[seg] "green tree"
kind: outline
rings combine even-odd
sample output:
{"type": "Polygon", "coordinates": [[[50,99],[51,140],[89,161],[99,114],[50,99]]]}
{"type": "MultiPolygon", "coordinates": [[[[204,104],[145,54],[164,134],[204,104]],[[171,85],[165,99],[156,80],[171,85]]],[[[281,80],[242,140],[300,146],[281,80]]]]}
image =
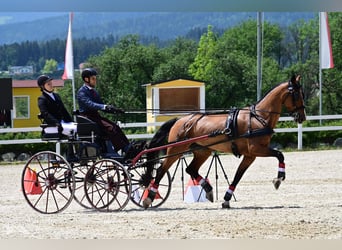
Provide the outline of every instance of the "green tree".
{"type": "Polygon", "coordinates": [[[180,78],[187,79],[192,77],[188,71],[189,65],[193,62],[196,55],[197,45],[195,41],[179,37],[173,41],[169,46],[165,48],[160,50],[161,56],[161,62],[156,68],[153,75],[153,82],[161,81],[165,81],[173,79],[182,79],[180,78]]]}
{"type": "MultiPolygon", "coordinates": [[[[227,109],[234,106],[239,107],[244,106],[255,101],[256,93],[256,56],[257,58],[256,39],[257,25],[255,21],[247,21],[238,26],[229,29],[219,38],[215,37],[211,31],[211,27],[208,28],[208,32],[201,37],[197,54],[194,63],[190,65],[189,71],[195,78],[199,77],[206,82],[206,93],[207,108],[218,109],[227,109]]],[[[279,53],[278,49],[282,36],[279,27],[265,23],[264,48],[264,53],[263,68],[265,73],[263,75],[265,84],[263,88],[267,89],[279,79],[281,75],[279,68],[274,57],[279,53]],[[272,45],[272,41],[279,45],[272,45]]]]}
{"type": "Polygon", "coordinates": [[[215,68],[215,64],[214,60],[213,55],[215,51],[215,46],[217,41],[217,37],[212,30],[213,28],[210,24],[208,27],[207,33],[203,34],[200,39],[198,47],[197,54],[194,61],[189,67],[189,72],[195,79],[200,80],[208,81],[210,78],[210,72],[215,68]]]}
{"type": "MultiPolygon", "coordinates": [[[[294,24],[289,28],[290,32],[287,37],[289,38],[288,45],[289,49],[287,53],[292,52],[292,57],[288,68],[284,70],[286,73],[296,72],[302,75],[302,83],[304,90],[306,102],[306,111],[308,115],[319,115],[319,27],[318,14],[316,19],[306,22],[307,23],[299,21],[299,24],[294,24]]],[[[342,13],[328,13],[334,61],[335,67],[332,69],[326,69],[322,70],[322,114],[338,114],[342,112],[342,93],[341,95],[342,87],[341,60],[340,58],[342,53],[340,49],[342,41],[342,33],[340,27],[342,23],[342,13]]]]}
{"type": "MultiPolygon", "coordinates": [[[[155,68],[159,65],[161,58],[159,49],[153,45],[144,46],[139,43],[139,37],[137,36],[130,35],[121,39],[119,43],[114,47],[106,49],[101,55],[92,57],[89,60],[89,64],[96,68],[99,72],[99,80],[98,89],[103,98],[106,103],[110,103],[123,108],[128,111],[133,110],[141,110],[146,108],[146,91],[143,85],[152,81],[155,68]]],[[[136,119],[145,119],[145,115],[142,115],[136,119]]],[[[127,120],[132,119],[128,116],[126,116],[127,120]]]]}
{"type": "Polygon", "coordinates": [[[49,59],[45,61],[45,63],[44,67],[41,72],[44,74],[50,74],[56,70],[57,68],[57,61],[53,59],[49,59]]]}
{"type": "MultiPolygon", "coordinates": [[[[256,21],[249,20],[227,30],[221,35],[214,33],[212,27],[208,26],[207,33],[203,34],[198,44],[192,40],[181,38],[170,41],[166,47],[160,49],[154,45],[143,45],[138,36],[130,35],[123,38],[114,46],[108,48],[85,60],[99,71],[99,90],[106,102],[115,104],[128,110],[145,109],[145,88],[141,85],[156,81],[165,81],[170,79],[188,77],[206,82],[206,107],[213,109],[226,109],[235,106],[240,108],[256,101],[256,49],[256,39],[257,25],[256,21]]],[[[318,46],[318,19],[307,22],[299,21],[286,28],[265,22],[263,28],[262,90],[264,94],[276,84],[288,80],[294,72],[302,75],[302,83],[305,93],[307,114],[317,115],[318,106],[318,76],[319,71],[318,46]]],[[[329,13],[329,20],[333,49],[335,69],[323,70],[323,114],[341,113],[342,87],[341,54],[342,32],[340,28],[342,24],[342,13],[329,13]]],[[[126,120],[137,121],[137,117],[131,117],[126,120]]],[[[144,120],[146,116],[142,115],[139,119],[144,120]]],[[[66,97],[71,99],[70,91],[66,97]]],[[[66,87],[71,87],[68,81],[66,87]]],[[[40,63],[44,62],[41,57],[40,63]]]]}

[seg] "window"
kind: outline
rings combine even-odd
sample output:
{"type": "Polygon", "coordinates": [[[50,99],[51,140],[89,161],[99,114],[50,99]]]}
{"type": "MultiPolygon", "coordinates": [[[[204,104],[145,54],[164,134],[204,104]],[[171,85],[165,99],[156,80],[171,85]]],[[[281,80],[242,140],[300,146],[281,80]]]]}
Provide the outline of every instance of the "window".
{"type": "Polygon", "coordinates": [[[29,96],[16,96],[12,97],[14,98],[14,117],[12,118],[19,119],[24,119],[29,118],[29,96]]]}

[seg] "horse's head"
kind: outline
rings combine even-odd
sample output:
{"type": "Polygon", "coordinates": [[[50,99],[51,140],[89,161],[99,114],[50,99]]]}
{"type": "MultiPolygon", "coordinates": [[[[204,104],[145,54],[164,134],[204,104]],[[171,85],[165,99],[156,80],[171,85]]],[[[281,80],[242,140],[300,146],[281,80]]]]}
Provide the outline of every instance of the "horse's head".
{"type": "Polygon", "coordinates": [[[300,80],[300,76],[293,76],[288,83],[288,87],[287,88],[288,92],[285,98],[284,104],[291,116],[294,117],[295,122],[300,123],[301,123],[306,120],[305,106],[304,103],[304,94],[301,86],[299,82],[300,80]]]}

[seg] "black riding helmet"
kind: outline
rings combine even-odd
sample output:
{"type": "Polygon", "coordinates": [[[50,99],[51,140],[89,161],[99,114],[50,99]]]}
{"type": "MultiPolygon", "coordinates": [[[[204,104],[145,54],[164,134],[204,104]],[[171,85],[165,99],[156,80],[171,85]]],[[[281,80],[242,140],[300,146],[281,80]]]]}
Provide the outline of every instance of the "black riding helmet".
{"type": "Polygon", "coordinates": [[[96,70],[92,68],[87,68],[83,70],[81,76],[84,82],[86,82],[85,79],[86,78],[90,78],[92,76],[96,76],[97,74],[96,70]]]}
{"type": "Polygon", "coordinates": [[[42,75],[37,78],[37,82],[38,86],[42,89],[44,88],[44,84],[49,81],[53,80],[52,78],[46,75],[42,75]]]}

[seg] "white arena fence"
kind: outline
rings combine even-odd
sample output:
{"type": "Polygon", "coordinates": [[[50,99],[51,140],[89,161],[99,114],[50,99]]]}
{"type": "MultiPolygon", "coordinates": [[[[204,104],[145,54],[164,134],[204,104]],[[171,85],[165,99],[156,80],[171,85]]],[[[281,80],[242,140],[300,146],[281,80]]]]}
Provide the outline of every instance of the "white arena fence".
{"type": "MultiPolygon", "coordinates": [[[[297,133],[298,150],[300,150],[304,147],[302,141],[304,132],[323,131],[342,130],[342,126],[324,126],[324,124],[316,127],[306,127],[301,124],[298,124],[297,127],[289,128],[276,128],[275,131],[277,133],[297,133]]],[[[0,139],[0,145],[7,144],[16,144],[39,143],[48,143],[39,139],[25,139],[3,140],[0,139]]],[[[30,132],[41,131],[41,127],[30,127],[26,128],[4,128],[0,129],[0,134],[7,133],[30,132]]],[[[147,123],[118,123],[123,128],[133,128],[153,126],[159,126],[163,124],[163,122],[147,123]]],[[[322,121],[327,120],[342,120],[342,115],[322,115],[320,116],[307,116],[307,120],[318,120],[322,121]]],[[[136,134],[126,135],[130,139],[148,139],[152,138],[154,134],[136,134]]],[[[293,121],[293,117],[280,117],[279,122],[288,121],[293,121]]],[[[57,142],[56,151],[58,151],[59,146],[57,142]]],[[[296,124],[293,122],[294,126],[296,124]]]]}

